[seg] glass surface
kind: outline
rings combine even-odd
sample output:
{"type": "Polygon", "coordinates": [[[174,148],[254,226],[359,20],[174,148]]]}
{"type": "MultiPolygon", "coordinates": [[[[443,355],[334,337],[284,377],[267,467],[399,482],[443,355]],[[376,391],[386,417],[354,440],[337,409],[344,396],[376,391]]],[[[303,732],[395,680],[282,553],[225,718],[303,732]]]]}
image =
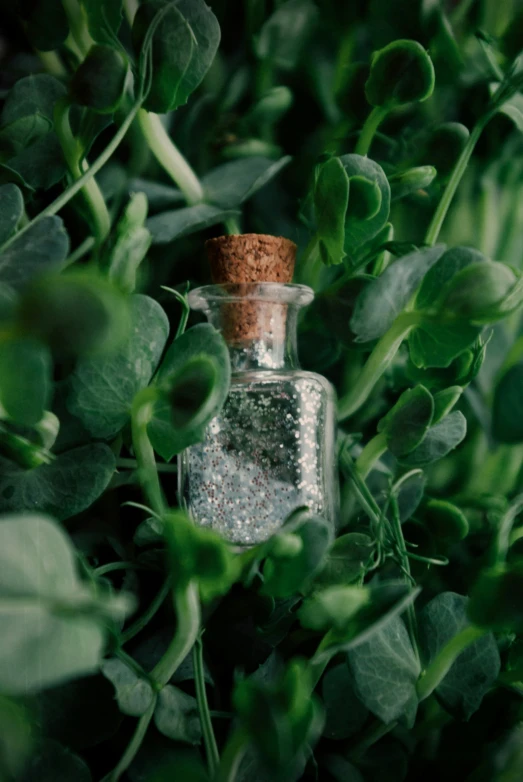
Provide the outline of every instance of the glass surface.
{"type": "MultiPolygon", "coordinates": [[[[304,506],[334,522],[337,508],[335,464],[335,392],[327,380],[319,375],[297,369],[296,340],[296,314],[299,304],[312,299],[312,290],[303,287],[271,283],[245,287],[258,288],[256,322],[250,329],[248,338],[228,340],[233,370],[229,396],[220,414],[208,426],[203,441],[187,449],[180,458],[180,490],[192,515],[199,524],[210,527],[238,546],[250,546],[266,539],[277,530],[292,511],[304,506]]],[[[211,322],[227,334],[232,311],[223,307],[244,306],[245,298],[229,296],[231,286],[209,286],[191,293],[191,306],[205,310],[211,322]]]]}

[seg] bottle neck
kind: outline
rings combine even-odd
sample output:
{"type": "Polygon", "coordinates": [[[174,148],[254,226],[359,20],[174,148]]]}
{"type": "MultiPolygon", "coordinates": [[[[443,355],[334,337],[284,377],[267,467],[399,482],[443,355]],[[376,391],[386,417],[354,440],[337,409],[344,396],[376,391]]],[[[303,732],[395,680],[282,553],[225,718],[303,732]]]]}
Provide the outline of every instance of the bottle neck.
{"type": "Polygon", "coordinates": [[[299,367],[297,348],[297,308],[291,305],[272,302],[248,302],[222,303],[206,312],[209,322],[217,329],[221,331],[228,346],[231,360],[231,368],[233,372],[260,370],[294,369],[299,367]]]}
{"type": "Polygon", "coordinates": [[[297,320],[299,308],[313,299],[313,291],[306,286],[276,283],[239,283],[235,284],[206,286],[190,292],[189,301],[192,308],[204,312],[212,325],[222,333],[230,351],[232,372],[246,372],[244,371],[295,369],[299,367],[297,348],[297,320]]]}

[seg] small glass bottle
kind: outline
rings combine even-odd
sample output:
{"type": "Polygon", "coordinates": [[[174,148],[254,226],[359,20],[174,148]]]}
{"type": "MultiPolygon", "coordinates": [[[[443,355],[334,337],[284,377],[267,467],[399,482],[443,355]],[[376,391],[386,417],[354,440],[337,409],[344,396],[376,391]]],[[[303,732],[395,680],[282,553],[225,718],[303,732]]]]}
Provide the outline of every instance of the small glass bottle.
{"type": "Polygon", "coordinates": [[[313,291],[306,286],[248,279],[253,277],[292,278],[292,268],[282,270],[281,253],[275,252],[274,245],[287,251],[292,246],[292,266],[296,246],[283,238],[249,234],[240,236],[220,237],[221,249],[234,247],[234,258],[239,265],[225,273],[214,270],[213,277],[229,281],[199,288],[188,294],[191,309],[203,311],[212,325],[221,330],[229,348],[232,372],[229,396],[221,412],[207,427],[203,441],[185,450],[179,461],[180,491],[195,522],[211,528],[237,546],[250,546],[263,541],[279,529],[291,511],[303,506],[335,523],[338,502],[335,451],[335,393],[330,383],[320,375],[299,369],[297,352],[297,318],[299,309],[313,300],[313,291]],[[247,274],[243,265],[250,260],[244,243],[258,247],[258,261],[266,251],[276,267],[271,270],[263,263],[247,274]]]}

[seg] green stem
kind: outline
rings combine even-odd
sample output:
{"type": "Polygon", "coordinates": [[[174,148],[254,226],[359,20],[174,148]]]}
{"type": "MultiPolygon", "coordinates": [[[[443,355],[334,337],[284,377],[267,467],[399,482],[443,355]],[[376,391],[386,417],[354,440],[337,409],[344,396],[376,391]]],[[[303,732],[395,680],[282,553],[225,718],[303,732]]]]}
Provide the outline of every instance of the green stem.
{"type": "Polygon", "coordinates": [[[204,193],[200,182],[193,170],[177,148],[167,132],[160,118],[157,114],[140,109],[137,120],[146,141],[149,147],[159,163],[175,182],[183,193],[189,205],[194,205],[204,200],[204,193]]]}
{"type": "Polygon", "coordinates": [[[106,776],[102,782],[118,782],[121,776],[127,769],[134,759],[139,750],[155,711],[157,696],[155,696],[151,704],[147,710],[139,720],[134,733],[122,757],[117,765],[110,774],[106,776]]]}
{"type": "Polygon", "coordinates": [[[175,590],[173,599],[177,622],[175,635],[164,655],[151,672],[151,677],[156,683],[159,688],[165,686],[170,680],[181,663],[186,657],[196,642],[200,628],[200,606],[197,585],[191,582],[185,588],[175,590]]]}
{"type": "MultiPolygon", "coordinates": [[[[82,168],[83,148],[81,144],[74,136],[71,129],[69,118],[70,104],[66,98],[57,102],[54,112],[55,129],[71,175],[75,181],[79,180],[84,172],[82,168]]],[[[95,236],[98,244],[102,243],[108,236],[111,226],[111,220],[102,194],[93,176],[83,186],[82,193],[91,214],[95,236]]]]}
{"type": "Polygon", "coordinates": [[[122,646],[138,634],[146,626],[159,610],[169,594],[171,587],[171,579],[167,578],[160,590],[150,604],[146,611],[132,624],[121,635],[120,641],[122,646]]]}
{"type": "Polygon", "coordinates": [[[363,479],[365,479],[374,466],[374,465],[387,449],[387,440],[385,432],[381,432],[369,441],[360,454],[355,463],[357,469],[363,479]]]}
{"type": "Polygon", "coordinates": [[[503,516],[499,525],[497,536],[493,547],[492,558],[494,563],[504,563],[507,557],[511,543],[511,535],[513,526],[516,518],[523,508],[523,494],[521,494],[513,500],[510,506],[503,516]]]}
{"type": "Polygon", "coordinates": [[[238,235],[242,233],[239,223],[237,219],[238,218],[230,217],[224,221],[224,225],[226,230],[228,234],[233,235],[238,235]]]}
{"type": "Polygon", "coordinates": [[[47,51],[35,50],[37,55],[42,63],[46,72],[60,79],[68,78],[68,73],[59,55],[56,51],[47,51]]]}
{"type": "MultiPolygon", "coordinates": [[[[413,582],[410,569],[410,564],[401,523],[397,498],[393,493],[391,496],[391,528],[395,539],[397,555],[406,579],[410,586],[413,582]]],[[[415,611],[413,604],[411,604],[407,607],[406,614],[406,620],[407,628],[414,653],[418,663],[421,668],[421,661],[419,651],[418,626],[415,611]]]]}
{"type": "Polygon", "coordinates": [[[390,111],[390,107],[374,107],[367,118],[364,124],[354,151],[359,155],[366,156],[368,153],[375,135],[379,126],[390,111]]]}
{"type": "Polygon", "coordinates": [[[419,320],[419,314],[406,312],[399,315],[389,329],[381,338],[370,355],[359,376],[356,383],[351,390],[340,399],[338,409],[339,420],[343,420],[354,414],[365,402],[376,383],[392,362],[401,344],[419,320]]]}
{"type": "Polygon", "coordinates": [[[6,241],[0,248],[1,253],[17,240],[27,231],[41,220],[48,216],[55,215],[82,189],[85,184],[91,180],[112,156],[125,136],[127,131],[140,107],[143,98],[140,98],[133,107],[111,141],[97,159],[90,165],[88,170],[77,180],[73,183],[59,196],[21,229],[6,241]]]}
{"type": "Polygon", "coordinates": [[[115,562],[104,565],[97,568],[93,571],[95,576],[98,578],[103,576],[111,572],[121,570],[149,570],[149,567],[136,563],[123,561],[121,562],[115,562]]]}
{"type": "Polygon", "coordinates": [[[193,648],[193,661],[195,676],[195,682],[196,694],[207,760],[210,776],[214,776],[219,766],[220,760],[212,723],[207,697],[204,673],[203,656],[203,646],[201,632],[193,648]]]}
{"type": "Polygon", "coordinates": [[[61,0],[68,19],[71,34],[83,59],[86,55],[94,42],[89,33],[85,23],[82,9],[76,0],[61,0]]]}
{"type": "Polygon", "coordinates": [[[132,404],[131,413],[132,442],[137,461],[139,478],[148,501],[155,513],[162,517],[166,509],[158,474],[154,452],[149,439],[147,428],[153,414],[153,407],[156,396],[156,390],[150,387],[144,389],[137,394],[132,404]]]}
{"type": "Polygon", "coordinates": [[[311,659],[309,665],[312,685],[312,689],[315,689],[330,661],[332,655],[324,653],[333,642],[333,633],[330,629],[324,636],[318,646],[315,653],[311,659]]]}
{"type": "Polygon", "coordinates": [[[362,736],[349,752],[347,757],[352,761],[357,761],[361,759],[368,749],[383,737],[393,730],[398,725],[397,721],[386,724],[380,721],[376,720],[366,730],[362,736]]]}
{"type": "Polygon", "coordinates": [[[471,644],[484,635],[487,631],[473,625],[469,625],[464,628],[446,644],[426,670],[424,674],[419,680],[417,686],[417,693],[420,701],[428,697],[437,687],[446,675],[458,656],[471,644]]]}
{"type": "MultiPolygon", "coordinates": [[[[138,464],[137,460],[133,459],[125,458],[118,458],[116,461],[116,466],[123,469],[134,470],[138,469],[138,464]]],[[[159,472],[175,474],[179,471],[176,464],[156,463],[156,470],[159,472]]]]}
{"type": "Polygon", "coordinates": [[[241,728],[237,728],[233,733],[226,746],[223,752],[220,767],[216,778],[216,782],[234,782],[239,769],[240,764],[247,749],[248,743],[248,736],[241,728]]]}
{"type": "Polygon", "coordinates": [[[73,264],[79,260],[83,257],[95,246],[96,242],[95,237],[89,236],[70,254],[64,262],[63,269],[73,264]]]}
{"type": "Polygon", "coordinates": [[[476,123],[455,165],[451,176],[446,186],[426,233],[425,242],[431,246],[435,244],[439,235],[441,228],[459,184],[464,174],[471,156],[484,128],[493,114],[489,112],[476,123]]]}

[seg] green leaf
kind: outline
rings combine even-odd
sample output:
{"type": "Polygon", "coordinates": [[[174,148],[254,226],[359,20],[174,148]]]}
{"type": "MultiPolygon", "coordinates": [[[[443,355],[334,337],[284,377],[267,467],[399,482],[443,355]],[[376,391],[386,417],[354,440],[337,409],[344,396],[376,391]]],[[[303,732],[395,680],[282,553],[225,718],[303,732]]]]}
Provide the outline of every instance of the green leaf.
{"type": "Polygon", "coordinates": [[[90,35],[97,43],[114,45],[114,36],[117,35],[122,21],[122,4],[121,0],[113,0],[109,3],[104,0],[81,0],[81,4],[85,10],[87,17],[87,22],[90,35]]]}
{"type": "Polygon", "coordinates": [[[482,570],[469,593],[468,616],[472,623],[484,628],[502,632],[512,632],[521,633],[523,628],[523,563],[519,561],[512,565],[500,564],[482,570]]]}
{"type": "Polygon", "coordinates": [[[208,204],[197,204],[197,205],[161,213],[148,219],[146,226],[153,238],[153,243],[164,244],[194,233],[226,220],[239,214],[237,210],[224,209],[208,204]]]}
{"type": "MultiPolygon", "coordinates": [[[[48,74],[33,74],[20,79],[13,86],[8,93],[1,114],[1,122],[2,126],[8,125],[19,119],[37,114],[41,115],[53,125],[54,117],[54,108],[56,101],[66,95],[66,89],[61,81],[48,74]]],[[[45,5],[40,2],[40,6],[45,5]]],[[[57,1],[60,6],[61,2],[57,1]]]]}
{"type": "Polygon", "coordinates": [[[0,185],[0,202],[2,206],[0,214],[0,244],[3,244],[15,232],[24,211],[24,202],[22,194],[19,188],[13,184],[0,185]]]}
{"type": "Polygon", "coordinates": [[[399,514],[401,523],[409,519],[417,509],[423,497],[426,484],[426,478],[422,472],[415,472],[408,477],[402,480],[397,496],[399,514]]]}
{"type": "Polygon", "coordinates": [[[459,385],[455,385],[437,392],[433,395],[434,401],[434,414],[432,423],[435,424],[449,414],[460,398],[463,392],[463,388],[459,385]]]}
{"type": "Polygon", "coordinates": [[[0,128],[0,148],[2,152],[2,159],[8,160],[22,152],[43,137],[47,137],[52,129],[52,121],[38,112],[31,115],[23,116],[0,128]]]}
{"type": "Polygon", "coordinates": [[[0,253],[0,276],[3,282],[8,284],[17,289],[21,288],[34,277],[50,270],[60,268],[68,255],[69,247],[69,239],[61,219],[55,216],[51,216],[39,220],[0,253]]]}
{"type": "Polygon", "coordinates": [[[157,728],[164,735],[173,740],[194,744],[199,744],[201,740],[201,726],[197,702],[195,698],[187,694],[181,690],[171,685],[167,685],[159,692],[158,701],[154,715],[154,720],[157,728]]]}
{"type": "Polygon", "coordinates": [[[421,163],[430,160],[437,172],[437,183],[446,184],[454,168],[456,162],[463,149],[470,135],[469,130],[462,124],[455,122],[447,122],[438,125],[430,130],[430,134],[424,138],[416,138],[416,147],[418,151],[415,159],[421,163]]]}
{"type": "Polygon", "coordinates": [[[128,339],[115,350],[101,356],[80,359],[69,381],[70,390],[67,401],[68,410],[76,416],[94,437],[109,439],[118,433],[128,421],[132,402],[138,391],[148,385],[162,355],[168,335],[169,324],[163,309],[156,301],[144,295],[134,295],[131,299],[131,315],[132,329],[128,339]]]}
{"type": "MultiPolygon", "coordinates": [[[[333,534],[331,525],[321,518],[301,512],[292,515],[282,529],[282,534],[286,535],[291,534],[299,538],[300,545],[293,550],[279,553],[277,545],[273,553],[269,548],[269,554],[264,564],[263,573],[264,580],[263,593],[275,597],[287,597],[306,589],[324,563],[327,552],[332,542],[333,534]]],[[[277,534],[272,543],[279,538],[277,534]]]]}
{"type": "Polygon", "coordinates": [[[437,174],[437,169],[433,166],[421,166],[402,171],[388,177],[391,189],[391,201],[395,201],[406,197],[427,188],[435,178],[437,174]]]}
{"type": "Polygon", "coordinates": [[[42,51],[49,51],[59,48],[65,41],[69,33],[69,25],[66,12],[61,0],[42,0],[36,3],[31,0],[20,0],[16,7],[25,24],[25,32],[32,45],[42,51]]]}
{"type": "Polygon", "coordinates": [[[17,314],[18,320],[23,332],[49,345],[55,356],[77,356],[101,353],[116,347],[123,342],[130,329],[130,318],[128,298],[99,274],[88,270],[68,271],[64,274],[48,275],[28,285],[20,298],[17,314]]]}
{"type": "MultiPolygon", "coordinates": [[[[64,156],[55,132],[38,137],[35,141],[12,157],[8,158],[1,166],[6,172],[14,174],[17,181],[32,190],[48,189],[58,182],[65,174],[66,169],[64,156]]],[[[27,122],[25,118],[8,127],[14,132],[18,129],[20,124],[27,122]]],[[[32,123],[31,118],[26,119],[32,123]]]]}
{"type": "MultiPolygon", "coordinates": [[[[513,95],[511,99],[502,104],[499,109],[499,112],[505,115],[511,119],[518,130],[523,132],[523,95],[518,92],[513,95]]],[[[498,84],[491,84],[491,95],[498,86],[498,84]]]]}
{"type": "Polygon", "coordinates": [[[360,175],[350,176],[350,198],[348,206],[348,216],[361,221],[369,221],[379,213],[381,205],[381,191],[377,183],[366,178],[360,175]]]}
{"type": "Polygon", "coordinates": [[[248,158],[232,161],[219,166],[205,175],[201,180],[206,199],[222,209],[234,209],[246,201],[271,180],[290,162],[291,156],[286,156],[277,161],[261,156],[254,156],[248,158]]]}
{"type": "Polygon", "coordinates": [[[498,317],[497,309],[516,282],[516,277],[512,269],[500,262],[484,261],[483,263],[471,265],[464,268],[454,276],[440,303],[440,308],[454,318],[468,319],[474,323],[483,323],[490,322],[498,317]]]}
{"type": "Polygon", "coordinates": [[[0,612],[4,636],[0,651],[0,689],[7,694],[22,694],[29,693],[96,670],[100,662],[104,641],[104,627],[100,620],[100,613],[104,610],[118,611],[120,616],[127,611],[123,603],[116,604],[114,599],[94,593],[79,579],[76,568],[76,556],[68,538],[55,522],[44,516],[26,513],[6,516],[0,519],[0,612]]]}
{"type": "Polygon", "coordinates": [[[427,309],[431,310],[443,299],[455,275],[472,264],[484,263],[487,259],[483,254],[474,248],[466,247],[454,247],[445,251],[424,277],[423,282],[416,297],[416,309],[420,310],[427,309]]]}
{"type": "Polygon", "coordinates": [[[92,782],[91,774],[87,765],[83,759],[55,741],[45,740],[33,755],[18,782],[31,782],[35,780],[42,782],[80,782],[92,782]]]}
{"type": "Polygon", "coordinates": [[[228,395],[230,380],[230,363],[229,352],[221,334],[208,324],[200,324],[190,329],[172,343],[167,351],[158,371],[156,384],[169,386],[191,361],[202,358],[212,361],[217,373],[213,392],[212,405],[205,409],[205,414],[190,431],[177,431],[172,416],[172,409],[167,398],[155,404],[152,420],[148,427],[149,434],[153,447],[166,461],[170,461],[174,455],[202,438],[204,429],[222,407],[228,395]]]}
{"type": "Polygon", "coordinates": [[[152,240],[150,232],[145,226],[148,206],[146,195],[142,192],[137,192],[132,195],[115,229],[113,240],[105,261],[108,278],[125,292],[133,292],[136,286],[136,280],[139,267],[146,256],[152,240]]]}
{"type": "Polygon", "coordinates": [[[0,405],[13,421],[26,426],[31,426],[39,422],[50,402],[52,382],[52,360],[48,348],[35,340],[28,338],[20,337],[0,340],[0,405]]]}
{"type": "Polygon", "coordinates": [[[425,503],[423,517],[424,525],[436,538],[448,544],[452,544],[465,538],[469,531],[469,524],[467,519],[463,512],[456,506],[451,503],[444,500],[430,499],[425,503]]]}
{"type": "Polygon", "coordinates": [[[377,717],[387,724],[397,720],[406,723],[407,727],[412,727],[415,721],[418,703],[416,686],[421,670],[403,621],[398,617],[394,617],[367,641],[348,651],[347,659],[353,678],[355,692],[360,701],[377,717]]]}
{"type": "Polygon", "coordinates": [[[317,232],[322,260],[327,265],[340,264],[345,256],[344,246],[345,232],[345,217],[349,200],[349,178],[339,158],[332,158],[321,166],[316,180],[314,192],[314,206],[316,218],[317,232]]]}
{"type": "Polygon", "coordinates": [[[448,368],[454,360],[475,343],[482,331],[481,327],[471,325],[463,320],[453,323],[441,324],[429,319],[426,323],[422,320],[419,325],[409,334],[408,341],[411,362],[419,368],[448,368]]]}
{"type": "Polygon", "coordinates": [[[434,401],[431,393],[423,385],[419,385],[404,392],[394,406],[378,424],[378,432],[385,432],[388,449],[397,457],[405,456],[417,448],[425,436],[432,422],[434,410],[434,401]]]}
{"type": "Polygon", "coordinates": [[[421,444],[413,451],[401,459],[402,464],[411,467],[416,467],[425,465],[442,458],[459,445],[465,437],[467,428],[466,419],[460,411],[454,411],[430,428],[421,444]]]}
{"type": "Polygon", "coordinates": [[[315,579],[316,583],[327,586],[342,584],[349,584],[359,579],[365,571],[365,565],[369,559],[374,547],[371,538],[366,534],[354,532],[340,536],[336,539],[329,551],[323,568],[315,579]]]}
{"type": "Polygon", "coordinates": [[[138,717],[143,715],[151,705],[155,696],[151,684],[137,674],[119,658],[110,658],[102,662],[101,670],[104,675],[114,686],[119,709],[123,713],[130,716],[138,717]]]}
{"type": "Polygon", "coordinates": [[[0,779],[5,780],[20,779],[22,771],[32,748],[33,740],[31,723],[28,712],[19,704],[12,700],[0,695],[0,779]]]}
{"type": "Polygon", "coordinates": [[[435,82],[435,76],[434,67],[429,56],[421,44],[411,40],[396,40],[372,54],[370,74],[365,86],[365,92],[368,102],[373,106],[378,107],[385,106],[392,107],[414,102],[421,102],[429,98],[433,91],[435,82]]]}
{"type": "Polygon", "coordinates": [[[492,412],[492,429],[494,437],[500,442],[507,443],[517,443],[523,441],[523,363],[518,363],[509,368],[503,375],[495,388],[492,412]]]}
{"type": "Polygon", "coordinates": [[[306,628],[321,631],[326,631],[332,628],[343,631],[355,614],[369,602],[370,597],[368,589],[354,586],[332,586],[323,590],[316,592],[309,598],[305,600],[298,612],[298,616],[302,625],[306,628]]]}
{"type": "Polygon", "coordinates": [[[295,68],[316,22],[318,15],[318,9],[312,0],[288,0],[282,3],[263,25],[255,43],[255,50],[258,57],[263,60],[269,60],[277,67],[287,71],[295,68]]]}
{"type": "Polygon", "coordinates": [[[350,198],[345,229],[345,251],[351,259],[358,257],[358,250],[365,251],[367,249],[363,246],[379,233],[388,221],[390,206],[390,185],[382,168],[374,161],[366,157],[354,154],[347,154],[339,158],[350,179],[354,177],[359,177],[377,186],[381,195],[381,201],[379,209],[372,218],[361,220],[357,211],[351,215],[350,198]]]}
{"type": "Polygon", "coordinates": [[[407,304],[427,272],[439,259],[445,249],[441,244],[413,252],[394,262],[377,278],[369,285],[363,289],[356,303],[354,314],[351,320],[351,327],[355,334],[357,342],[366,342],[382,336],[389,328],[407,304]]]}
{"type": "Polygon", "coordinates": [[[220,41],[220,27],[212,10],[201,0],[180,0],[175,4],[166,0],[152,0],[140,6],[133,22],[133,41],[136,51],[141,51],[150,24],[159,12],[163,12],[152,37],[152,85],[144,104],[146,110],[162,113],[173,110],[186,103],[192,92],[198,87],[212,63],[220,41]]]}
{"type": "MultiPolygon", "coordinates": [[[[483,699],[498,677],[500,670],[500,658],[498,648],[493,635],[489,634],[480,638],[466,648],[457,658],[435,691],[436,695],[446,709],[455,717],[468,720],[479,708],[483,699]]],[[[442,592],[427,604],[419,616],[420,639],[427,666],[432,661],[446,644],[469,624],[467,617],[468,598],[453,592],[442,592]]]]}
{"type": "Polygon", "coordinates": [[[0,511],[29,510],[41,510],[52,514],[60,520],[64,520],[88,508],[106,489],[114,473],[115,461],[113,453],[105,444],[93,443],[76,448],[58,455],[52,462],[28,470],[0,456],[1,473],[0,478],[0,511]]]}
{"type": "Polygon", "coordinates": [[[86,57],[74,74],[70,84],[70,92],[72,100],[76,103],[103,114],[112,114],[119,106],[123,98],[126,86],[128,74],[128,63],[122,52],[107,45],[98,44],[91,47],[86,57]]]}
{"type": "Polygon", "coordinates": [[[260,128],[265,126],[265,128],[276,125],[292,106],[293,102],[293,95],[290,89],[285,86],[276,86],[264,92],[262,96],[242,118],[240,124],[240,128],[244,136],[260,134],[260,128]]]}
{"type": "Polygon", "coordinates": [[[328,670],[322,679],[322,696],[326,713],[323,734],[327,739],[340,740],[348,738],[359,732],[368,718],[368,710],[355,694],[353,681],[346,664],[340,664],[328,670]]]}

